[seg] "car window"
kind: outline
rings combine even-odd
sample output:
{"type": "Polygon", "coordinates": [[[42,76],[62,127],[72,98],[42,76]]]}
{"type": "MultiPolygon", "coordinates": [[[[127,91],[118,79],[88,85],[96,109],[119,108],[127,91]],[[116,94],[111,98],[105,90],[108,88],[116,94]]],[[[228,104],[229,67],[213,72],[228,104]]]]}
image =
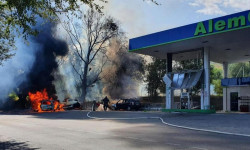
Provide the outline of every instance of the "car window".
{"type": "Polygon", "coordinates": [[[129,103],[135,102],[133,100],[129,100],[129,103]]]}
{"type": "Polygon", "coordinates": [[[124,102],[123,100],[119,100],[120,101],[116,102],[120,104],[124,102]]]}

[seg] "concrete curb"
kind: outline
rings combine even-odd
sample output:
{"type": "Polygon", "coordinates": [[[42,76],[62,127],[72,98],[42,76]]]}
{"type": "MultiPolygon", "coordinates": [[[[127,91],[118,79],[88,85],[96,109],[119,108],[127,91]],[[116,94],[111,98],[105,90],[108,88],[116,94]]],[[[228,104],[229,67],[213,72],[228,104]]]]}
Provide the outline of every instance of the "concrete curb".
{"type": "Polygon", "coordinates": [[[104,118],[94,117],[90,116],[91,111],[87,113],[87,117],[91,119],[106,120],[124,120],[141,119],[157,119],[161,120],[162,123],[169,126],[179,128],[191,130],[198,131],[208,132],[212,133],[221,134],[230,135],[237,136],[250,137],[250,135],[244,134],[233,133],[220,131],[212,130],[205,129],[195,128],[183,126],[179,126],[179,125],[172,124],[165,122],[163,118],[159,117],[143,117],[127,118],[104,118]]]}
{"type": "Polygon", "coordinates": [[[212,114],[217,112],[214,110],[206,110],[192,109],[162,109],[162,112],[178,112],[193,113],[208,114],[212,114]]]}

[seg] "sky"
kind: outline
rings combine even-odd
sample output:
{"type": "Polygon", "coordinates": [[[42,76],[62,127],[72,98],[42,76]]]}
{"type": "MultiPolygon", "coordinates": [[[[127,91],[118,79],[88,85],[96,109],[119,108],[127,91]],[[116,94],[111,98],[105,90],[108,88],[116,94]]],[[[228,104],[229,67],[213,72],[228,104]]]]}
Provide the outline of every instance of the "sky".
{"type": "Polygon", "coordinates": [[[148,0],[109,0],[108,4],[104,5],[105,7],[104,12],[113,17],[117,19],[121,24],[122,29],[127,33],[128,38],[132,38],[156,32],[190,24],[214,18],[243,11],[246,10],[250,10],[250,0],[156,0],[161,5],[156,5],[148,0]]]}
{"type": "MultiPolygon", "coordinates": [[[[223,16],[247,10],[250,10],[250,0],[155,0],[161,5],[156,5],[148,0],[109,0],[108,4],[105,5],[104,10],[105,13],[115,18],[120,22],[122,29],[126,32],[129,39],[148,34],[165,30],[182,26],[206,20],[223,16]]],[[[146,95],[145,85],[141,85],[141,95],[146,95]]],[[[212,95],[214,94],[212,86],[211,88],[212,95]]]]}

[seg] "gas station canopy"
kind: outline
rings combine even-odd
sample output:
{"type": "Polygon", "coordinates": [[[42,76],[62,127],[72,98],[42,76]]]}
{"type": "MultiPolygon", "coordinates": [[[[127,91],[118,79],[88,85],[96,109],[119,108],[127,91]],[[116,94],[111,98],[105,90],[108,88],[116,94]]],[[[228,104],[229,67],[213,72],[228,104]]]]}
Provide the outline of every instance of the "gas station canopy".
{"type": "Polygon", "coordinates": [[[167,53],[177,54],[173,58],[173,60],[183,60],[195,58],[197,57],[196,53],[204,47],[210,47],[210,60],[214,62],[221,63],[226,62],[231,63],[249,61],[250,59],[250,10],[238,13],[213,19],[180,27],[151,34],[131,39],[130,38],[129,45],[129,52],[131,52],[148,55],[162,59],[167,59],[167,53]]]}

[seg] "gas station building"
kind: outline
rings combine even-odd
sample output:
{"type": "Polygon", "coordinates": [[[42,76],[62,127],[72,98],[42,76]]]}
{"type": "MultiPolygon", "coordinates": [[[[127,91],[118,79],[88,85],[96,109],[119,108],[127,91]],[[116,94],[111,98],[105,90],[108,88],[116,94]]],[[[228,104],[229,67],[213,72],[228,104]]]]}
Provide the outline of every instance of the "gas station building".
{"type": "Polygon", "coordinates": [[[250,110],[250,77],[236,78],[228,78],[228,65],[232,63],[245,62],[250,62],[250,10],[241,12],[229,15],[204,21],[167,30],[131,39],[129,42],[129,52],[132,52],[155,57],[161,59],[166,59],[167,67],[167,73],[164,78],[166,85],[166,109],[173,109],[174,107],[173,91],[177,89],[183,90],[184,89],[189,89],[196,85],[199,80],[202,82],[200,97],[200,109],[207,110],[211,109],[210,102],[210,61],[222,64],[224,72],[224,79],[222,79],[221,83],[223,87],[223,111],[237,111],[244,110],[242,111],[250,110]],[[176,73],[172,72],[172,68],[174,61],[188,60],[197,58],[200,54],[204,62],[201,70],[194,70],[184,71],[180,73],[176,73]]]}

